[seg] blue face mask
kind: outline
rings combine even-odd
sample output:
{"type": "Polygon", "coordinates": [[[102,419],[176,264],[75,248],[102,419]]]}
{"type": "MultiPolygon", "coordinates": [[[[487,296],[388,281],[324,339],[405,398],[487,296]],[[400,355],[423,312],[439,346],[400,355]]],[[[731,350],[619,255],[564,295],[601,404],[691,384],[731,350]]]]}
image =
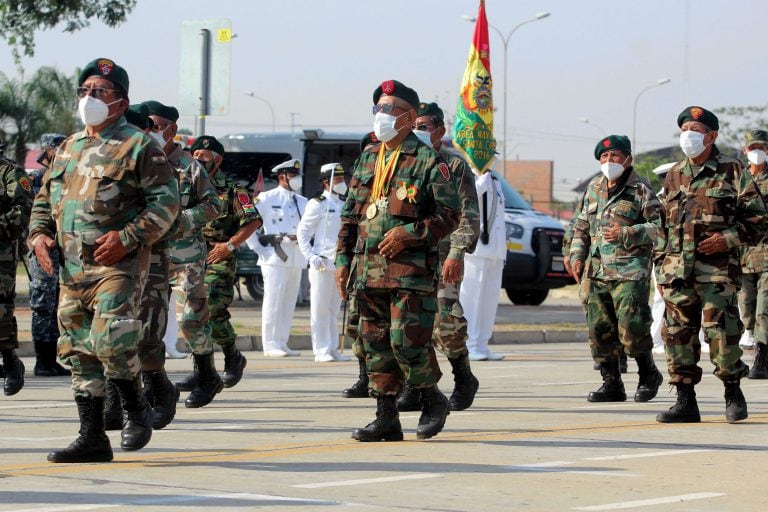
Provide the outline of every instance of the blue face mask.
{"type": "Polygon", "coordinates": [[[413,133],[415,135],[425,144],[430,147],[433,147],[432,140],[431,142],[432,132],[424,130],[414,130],[413,133]]]}

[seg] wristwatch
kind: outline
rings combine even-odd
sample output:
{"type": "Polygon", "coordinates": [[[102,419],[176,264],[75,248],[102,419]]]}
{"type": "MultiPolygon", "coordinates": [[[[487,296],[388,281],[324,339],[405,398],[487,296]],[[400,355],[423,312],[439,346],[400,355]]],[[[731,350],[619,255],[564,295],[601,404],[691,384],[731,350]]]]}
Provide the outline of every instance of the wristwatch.
{"type": "Polygon", "coordinates": [[[232,244],[232,243],[228,241],[226,244],[226,246],[227,250],[231,253],[236,251],[236,246],[232,244]]]}

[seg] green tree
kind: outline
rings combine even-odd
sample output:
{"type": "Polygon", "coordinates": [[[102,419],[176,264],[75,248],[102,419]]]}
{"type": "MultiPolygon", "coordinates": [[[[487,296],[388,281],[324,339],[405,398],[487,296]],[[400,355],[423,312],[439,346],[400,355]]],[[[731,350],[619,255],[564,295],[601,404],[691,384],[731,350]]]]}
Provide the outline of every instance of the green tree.
{"type": "Polygon", "coordinates": [[[74,101],[77,72],[71,76],[67,76],[50,67],[44,67],[37,70],[30,80],[8,78],[5,74],[0,73],[0,125],[11,129],[6,133],[0,133],[0,137],[9,144],[6,152],[13,155],[17,162],[23,163],[27,152],[26,143],[35,142],[45,132],[59,132],[68,135],[78,130],[80,126],[74,115],[74,101]]]}
{"type": "Polygon", "coordinates": [[[732,148],[741,148],[743,143],[743,136],[746,131],[752,129],[764,129],[768,130],[768,104],[764,105],[736,106],[722,107],[712,110],[718,117],[720,125],[717,144],[722,149],[723,147],[732,148]]]}
{"type": "Polygon", "coordinates": [[[0,0],[0,36],[7,41],[16,62],[20,63],[22,54],[29,57],[33,56],[35,48],[34,35],[37,30],[46,30],[62,24],[64,32],[75,32],[89,26],[91,21],[98,20],[110,27],[116,26],[124,21],[136,5],[137,0],[0,0]]]}

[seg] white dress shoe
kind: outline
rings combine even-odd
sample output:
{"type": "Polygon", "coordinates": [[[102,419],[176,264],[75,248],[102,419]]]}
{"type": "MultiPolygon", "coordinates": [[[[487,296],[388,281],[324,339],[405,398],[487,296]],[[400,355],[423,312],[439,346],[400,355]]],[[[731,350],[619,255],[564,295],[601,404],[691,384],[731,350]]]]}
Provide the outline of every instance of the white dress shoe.
{"type": "Polygon", "coordinates": [[[336,360],[332,354],[323,354],[319,355],[316,355],[314,358],[315,362],[332,362],[336,361],[336,360]]]}
{"type": "Polygon", "coordinates": [[[289,356],[300,356],[302,352],[291,349],[286,346],[284,346],[280,349],[283,351],[289,356]]]}
{"type": "Polygon", "coordinates": [[[264,352],[264,356],[267,357],[285,357],[289,355],[288,353],[283,350],[279,349],[273,349],[269,350],[265,350],[264,352]]]}
{"type": "Polygon", "coordinates": [[[653,347],[652,352],[654,354],[665,354],[665,350],[664,345],[661,345],[653,347]]]}
{"type": "Polygon", "coordinates": [[[342,354],[337,351],[332,351],[332,355],[336,362],[337,361],[342,362],[351,361],[352,357],[345,355],[342,354]]]}
{"type": "Polygon", "coordinates": [[[487,358],[488,360],[495,361],[501,360],[505,359],[505,356],[491,351],[492,350],[487,350],[486,352],[487,358]]]}
{"type": "Polygon", "coordinates": [[[468,357],[470,361],[484,361],[488,360],[488,356],[485,353],[481,352],[476,352],[470,351],[468,357]]]}

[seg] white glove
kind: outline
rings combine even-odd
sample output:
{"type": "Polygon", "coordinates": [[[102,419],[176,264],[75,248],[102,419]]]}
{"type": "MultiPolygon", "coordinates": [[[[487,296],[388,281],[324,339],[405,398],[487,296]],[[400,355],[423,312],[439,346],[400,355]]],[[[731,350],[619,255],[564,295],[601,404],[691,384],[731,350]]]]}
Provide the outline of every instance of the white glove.
{"type": "Polygon", "coordinates": [[[325,266],[324,264],[324,260],[321,256],[317,255],[312,255],[309,259],[309,263],[313,269],[318,270],[323,270],[325,266]]]}

